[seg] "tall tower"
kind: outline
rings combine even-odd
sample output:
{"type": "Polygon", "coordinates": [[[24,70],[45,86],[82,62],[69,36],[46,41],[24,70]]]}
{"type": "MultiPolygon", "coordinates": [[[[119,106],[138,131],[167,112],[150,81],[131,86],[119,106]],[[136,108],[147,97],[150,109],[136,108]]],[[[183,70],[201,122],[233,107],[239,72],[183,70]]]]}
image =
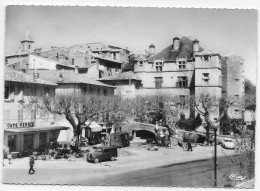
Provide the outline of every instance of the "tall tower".
{"type": "Polygon", "coordinates": [[[245,109],[244,96],[245,90],[245,86],[244,69],[245,65],[244,63],[244,59],[241,57],[233,53],[230,53],[229,55],[223,56],[221,60],[223,69],[222,68],[223,74],[222,78],[223,84],[223,88],[222,92],[223,96],[229,99],[234,99],[236,102],[228,109],[228,113],[229,117],[237,119],[242,119],[244,114],[245,109]]]}
{"type": "Polygon", "coordinates": [[[27,27],[24,39],[21,41],[22,49],[23,52],[29,52],[33,50],[34,42],[31,37],[30,34],[29,27],[27,27]]]}
{"type": "MultiPolygon", "coordinates": [[[[211,97],[214,101],[212,104],[217,106],[219,103],[220,99],[222,95],[222,70],[220,58],[220,55],[210,50],[204,50],[204,51],[196,53],[195,56],[195,93],[196,99],[198,98],[199,99],[201,95],[207,96],[211,97]]],[[[210,111],[211,115],[211,120],[215,120],[214,119],[219,117],[219,109],[216,107],[212,107],[212,111],[210,111]]]]}

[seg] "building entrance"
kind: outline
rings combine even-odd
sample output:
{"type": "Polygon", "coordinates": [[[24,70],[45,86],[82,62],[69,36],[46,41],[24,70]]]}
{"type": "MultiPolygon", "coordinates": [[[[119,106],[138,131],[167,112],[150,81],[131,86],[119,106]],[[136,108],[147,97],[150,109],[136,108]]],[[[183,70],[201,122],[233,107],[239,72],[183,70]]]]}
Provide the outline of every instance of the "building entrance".
{"type": "Polygon", "coordinates": [[[9,151],[11,152],[16,151],[16,142],[17,138],[16,140],[17,136],[15,135],[9,135],[8,138],[8,143],[9,151]]]}
{"type": "Polygon", "coordinates": [[[27,134],[25,135],[24,136],[24,150],[29,151],[29,150],[33,150],[34,141],[34,137],[33,134],[27,134]]]}

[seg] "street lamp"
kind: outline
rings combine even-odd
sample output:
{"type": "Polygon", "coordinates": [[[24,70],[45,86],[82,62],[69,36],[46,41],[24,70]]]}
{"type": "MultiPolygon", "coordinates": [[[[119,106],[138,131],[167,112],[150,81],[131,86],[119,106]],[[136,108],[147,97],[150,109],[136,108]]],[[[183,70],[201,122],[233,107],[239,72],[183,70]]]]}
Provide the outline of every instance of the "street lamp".
{"type": "Polygon", "coordinates": [[[217,133],[216,133],[219,126],[219,124],[216,120],[212,125],[212,127],[214,131],[214,187],[217,187],[217,133]]]}

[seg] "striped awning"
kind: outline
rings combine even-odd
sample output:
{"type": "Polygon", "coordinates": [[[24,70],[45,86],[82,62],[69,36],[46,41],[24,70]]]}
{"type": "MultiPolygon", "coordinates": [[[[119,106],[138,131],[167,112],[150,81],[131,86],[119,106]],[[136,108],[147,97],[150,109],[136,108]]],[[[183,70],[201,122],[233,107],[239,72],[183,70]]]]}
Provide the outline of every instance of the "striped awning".
{"type": "Polygon", "coordinates": [[[69,129],[69,127],[63,126],[45,126],[43,127],[35,127],[19,128],[14,128],[4,129],[5,132],[23,133],[30,132],[35,132],[46,131],[61,130],[65,130],[69,129]]]}

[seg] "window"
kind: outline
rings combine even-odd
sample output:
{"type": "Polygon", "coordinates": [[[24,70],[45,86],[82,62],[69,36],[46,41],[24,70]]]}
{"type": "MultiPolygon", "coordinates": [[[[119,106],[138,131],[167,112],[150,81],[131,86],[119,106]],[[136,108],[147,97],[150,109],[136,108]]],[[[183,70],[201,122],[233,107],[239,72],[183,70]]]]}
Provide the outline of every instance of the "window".
{"type": "Polygon", "coordinates": [[[36,110],[31,110],[31,122],[35,122],[36,118],[36,110]]]}
{"type": "Polygon", "coordinates": [[[31,47],[31,45],[29,45],[29,50],[31,47]]]}
{"type": "Polygon", "coordinates": [[[102,78],[104,73],[101,71],[99,71],[99,78],[102,78]]]}
{"type": "Polygon", "coordinates": [[[184,109],[186,106],[186,96],[184,95],[179,95],[179,105],[181,109],[184,109]]]}
{"type": "Polygon", "coordinates": [[[239,81],[239,78],[235,78],[236,81],[239,81]]]}
{"type": "Polygon", "coordinates": [[[31,96],[36,96],[37,88],[36,87],[32,87],[31,90],[31,96]]]}
{"type": "Polygon", "coordinates": [[[161,77],[155,77],[155,88],[159,89],[162,88],[163,78],[161,77]]]}
{"type": "Polygon", "coordinates": [[[179,70],[185,70],[186,68],[186,61],[178,61],[178,66],[179,70]]]}
{"type": "Polygon", "coordinates": [[[72,58],[72,65],[74,65],[74,58],[72,58]]]}
{"type": "Polygon", "coordinates": [[[9,135],[8,138],[8,144],[9,150],[10,152],[15,151],[16,151],[16,135],[9,135]]]}
{"type": "Polygon", "coordinates": [[[45,96],[48,97],[49,95],[50,89],[46,87],[44,89],[45,96]]]}
{"type": "Polygon", "coordinates": [[[23,109],[18,109],[18,123],[22,123],[23,121],[23,109]]]}
{"type": "Polygon", "coordinates": [[[239,98],[239,95],[235,95],[235,98],[239,98]]]}
{"type": "Polygon", "coordinates": [[[116,53],[113,53],[113,59],[116,60],[116,53]]]}
{"type": "Polygon", "coordinates": [[[143,66],[143,61],[141,61],[143,60],[139,61],[139,65],[142,66],[143,66]]]}
{"type": "Polygon", "coordinates": [[[47,132],[43,132],[39,134],[39,146],[44,146],[47,142],[47,132]]]}
{"type": "Polygon", "coordinates": [[[5,86],[4,99],[9,99],[10,91],[10,86],[5,86]]]}
{"type": "Polygon", "coordinates": [[[97,94],[100,95],[100,89],[97,89],[97,94]]]}
{"type": "Polygon", "coordinates": [[[178,77],[178,81],[176,83],[176,87],[187,87],[187,77],[183,76],[179,76],[181,77],[178,77]]]}
{"type": "Polygon", "coordinates": [[[83,87],[83,93],[86,94],[87,92],[87,87],[83,87]]]}
{"type": "Polygon", "coordinates": [[[202,80],[206,82],[210,81],[209,80],[209,73],[203,73],[203,77],[202,80]]]}
{"type": "Polygon", "coordinates": [[[108,76],[112,76],[112,69],[110,68],[108,68],[108,76]]]}
{"type": "Polygon", "coordinates": [[[157,72],[163,71],[162,70],[163,63],[161,62],[155,62],[155,67],[157,72]]]}
{"type": "Polygon", "coordinates": [[[108,95],[107,94],[107,90],[103,90],[104,96],[108,95]]]}

